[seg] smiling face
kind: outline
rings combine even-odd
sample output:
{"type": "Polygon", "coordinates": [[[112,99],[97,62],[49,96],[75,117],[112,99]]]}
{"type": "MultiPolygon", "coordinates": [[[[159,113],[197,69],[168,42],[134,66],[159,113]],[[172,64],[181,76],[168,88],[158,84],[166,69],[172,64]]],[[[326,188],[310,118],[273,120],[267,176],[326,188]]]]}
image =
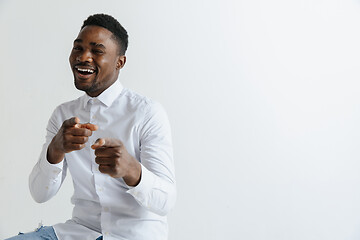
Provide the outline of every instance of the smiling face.
{"type": "Polygon", "coordinates": [[[91,97],[95,97],[99,95],[116,81],[118,77],[119,71],[124,65],[127,57],[119,55],[119,47],[110,31],[102,27],[89,25],[83,28],[75,40],[69,59],[74,78],[74,82],[77,89],[84,91],[91,97]]]}

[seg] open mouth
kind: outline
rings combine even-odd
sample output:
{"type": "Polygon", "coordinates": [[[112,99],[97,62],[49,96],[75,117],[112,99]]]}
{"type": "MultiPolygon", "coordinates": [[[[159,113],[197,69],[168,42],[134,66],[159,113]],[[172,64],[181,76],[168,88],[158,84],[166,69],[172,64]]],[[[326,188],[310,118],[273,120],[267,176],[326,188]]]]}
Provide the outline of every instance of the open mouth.
{"type": "Polygon", "coordinates": [[[80,77],[84,77],[88,78],[89,77],[93,74],[96,73],[96,70],[92,68],[90,68],[86,66],[75,66],[74,68],[76,72],[77,72],[80,77]]]}

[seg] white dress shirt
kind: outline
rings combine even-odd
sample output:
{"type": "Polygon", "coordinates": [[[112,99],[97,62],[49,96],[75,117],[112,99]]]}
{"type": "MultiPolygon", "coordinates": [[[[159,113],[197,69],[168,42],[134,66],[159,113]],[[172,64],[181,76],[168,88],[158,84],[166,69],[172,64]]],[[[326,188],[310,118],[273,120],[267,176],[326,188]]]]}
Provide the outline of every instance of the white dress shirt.
{"type": "Polygon", "coordinates": [[[55,232],[59,240],[93,240],[102,235],[105,240],[125,239],[134,240],[163,240],[167,239],[168,228],[166,215],[174,205],[176,197],[175,179],[170,126],[166,114],[161,105],[122,87],[121,82],[117,81],[96,98],[91,98],[86,94],[77,99],[63,104],[57,107],[50,118],[47,128],[46,142],[43,146],[42,153],[29,178],[30,191],[36,202],[44,202],[53,197],[58,191],[65,178],[68,168],[73,179],[74,191],[71,201],[74,205],[72,218],[66,222],[54,225],[55,232]],[[122,178],[113,178],[106,174],[99,172],[95,159],[94,151],[89,147],[99,138],[116,138],[122,141],[128,152],[141,163],[142,173],[140,183],[135,187],[129,187],[122,178]],[[50,164],[46,157],[48,145],[56,134],[64,121],[75,116],[79,117],[81,123],[92,123],[98,125],[99,129],[90,136],[85,148],[81,150],[65,154],[64,160],[57,164],[50,164]]]}

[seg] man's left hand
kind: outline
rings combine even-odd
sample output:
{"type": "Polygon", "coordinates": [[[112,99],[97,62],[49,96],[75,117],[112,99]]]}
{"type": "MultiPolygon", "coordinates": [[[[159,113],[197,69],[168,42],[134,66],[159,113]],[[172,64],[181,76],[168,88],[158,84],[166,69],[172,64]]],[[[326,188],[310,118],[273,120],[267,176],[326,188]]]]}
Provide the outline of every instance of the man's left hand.
{"type": "Polygon", "coordinates": [[[117,139],[109,138],[100,138],[91,146],[95,151],[96,156],[95,161],[99,166],[99,171],[102,173],[107,174],[115,178],[123,178],[126,184],[130,186],[136,186],[140,182],[141,176],[141,166],[139,162],[132,156],[128,153],[125,147],[121,141],[117,139]]]}

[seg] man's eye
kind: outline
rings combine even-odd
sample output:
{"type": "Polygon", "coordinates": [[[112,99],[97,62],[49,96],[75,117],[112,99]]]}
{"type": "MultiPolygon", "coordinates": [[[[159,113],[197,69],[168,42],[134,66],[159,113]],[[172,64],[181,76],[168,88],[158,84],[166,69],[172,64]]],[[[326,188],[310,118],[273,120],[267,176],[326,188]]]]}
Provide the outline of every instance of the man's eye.
{"type": "Polygon", "coordinates": [[[105,53],[101,50],[98,50],[96,49],[92,51],[96,54],[101,54],[105,53]]]}
{"type": "Polygon", "coordinates": [[[73,50],[80,51],[81,49],[81,47],[77,46],[75,46],[74,45],[73,50]]]}

